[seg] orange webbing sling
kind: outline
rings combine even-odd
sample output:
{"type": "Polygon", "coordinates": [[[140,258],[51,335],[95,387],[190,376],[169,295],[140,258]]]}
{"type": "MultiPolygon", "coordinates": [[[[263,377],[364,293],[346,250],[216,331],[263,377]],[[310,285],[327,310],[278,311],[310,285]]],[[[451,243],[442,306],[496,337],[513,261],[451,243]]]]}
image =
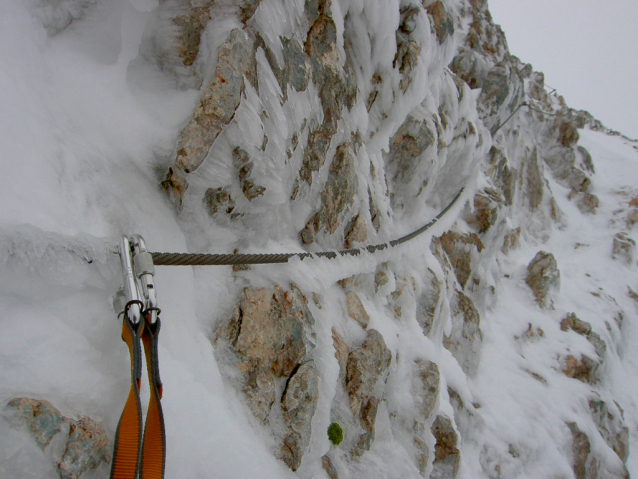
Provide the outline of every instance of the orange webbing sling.
{"type": "Polygon", "coordinates": [[[150,322],[152,316],[148,311],[143,314],[144,319],[137,324],[132,323],[125,311],[123,318],[122,338],[129,348],[131,363],[131,388],[116,431],[113,459],[110,479],[162,479],[164,475],[166,450],[166,442],[162,409],[160,400],[162,395],[162,385],[160,381],[157,348],[158,337],[161,324],[158,317],[154,323],[150,322]],[[143,438],[142,442],[142,412],[139,393],[141,376],[141,350],[140,339],[144,345],[150,389],[150,398],[143,438]]]}

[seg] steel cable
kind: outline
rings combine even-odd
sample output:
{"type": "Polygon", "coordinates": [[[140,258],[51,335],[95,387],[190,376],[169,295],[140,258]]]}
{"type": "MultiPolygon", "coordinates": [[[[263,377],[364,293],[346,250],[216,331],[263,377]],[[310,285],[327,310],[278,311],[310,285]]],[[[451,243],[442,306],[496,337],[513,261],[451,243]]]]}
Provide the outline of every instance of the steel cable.
{"type": "Polygon", "coordinates": [[[444,215],[450,210],[464,191],[462,187],[451,202],[431,221],[422,227],[409,234],[390,242],[358,248],[347,249],[339,251],[331,251],[312,253],[275,253],[247,254],[243,253],[227,254],[181,253],[173,253],[151,252],[154,264],[158,266],[193,266],[226,265],[267,264],[287,263],[290,258],[297,257],[302,260],[306,258],[325,258],[332,259],[345,256],[356,256],[365,251],[372,253],[402,244],[418,236],[430,228],[444,215]]]}

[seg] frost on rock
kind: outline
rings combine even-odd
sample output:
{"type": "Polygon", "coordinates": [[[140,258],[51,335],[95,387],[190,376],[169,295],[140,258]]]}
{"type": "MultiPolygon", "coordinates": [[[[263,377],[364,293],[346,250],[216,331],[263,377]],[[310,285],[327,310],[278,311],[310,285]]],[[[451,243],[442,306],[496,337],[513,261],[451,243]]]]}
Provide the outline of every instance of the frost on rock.
{"type": "Polygon", "coordinates": [[[334,234],[341,224],[342,214],[348,211],[353,203],[358,184],[358,178],[356,174],[355,163],[350,144],[346,143],[338,147],[331,164],[327,181],[321,195],[321,206],[319,210],[310,220],[300,234],[303,242],[309,244],[314,242],[316,234],[323,231],[329,234],[334,234]]]}
{"type": "Polygon", "coordinates": [[[98,0],[39,0],[33,3],[33,11],[35,16],[41,21],[49,36],[54,36],[65,30],[72,22],[82,20],[85,16],[88,9],[94,5],[98,0]]]}
{"type": "MultiPolygon", "coordinates": [[[[215,455],[169,437],[169,466],[186,477],[205,477],[212,467],[229,477],[368,477],[572,477],[625,477],[632,466],[629,445],[636,442],[638,408],[633,400],[635,289],[638,193],[633,185],[635,142],[603,135],[611,132],[585,111],[575,111],[545,85],[544,76],[509,52],[504,32],[491,18],[487,0],[344,1],[328,0],[135,0],[120,2],[85,0],[11,0],[3,27],[7,98],[16,96],[15,121],[0,122],[8,158],[24,151],[29,161],[13,163],[6,177],[27,193],[19,202],[9,187],[2,225],[3,325],[14,328],[0,346],[6,365],[1,387],[7,398],[31,391],[59,390],[59,377],[42,367],[41,358],[75,355],[51,366],[66,371],[83,362],[72,383],[93,400],[98,395],[112,431],[119,413],[108,406],[117,402],[90,382],[109,385],[117,338],[101,334],[114,324],[99,319],[121,273],[113,245],[121,234],[143,233],[151,247],[170,251],[280,253],[358,248],[402,237],[439,216],[426,233],[403,245],[352,257],[293,259],[286,265],[161,269],[157,277],[165,315],[183,307],[183,323],[168,329],[160,348],[163,380],[181,384],[167,396],[217,405],[201,411],[201,421],[191,421],[187,410],[171,409],[172,435],[213,443],[215,455]],[[5,128],[28,118],[39,141],[29,144],[5,128]],[[22,338],[43,331],[45,341],[24,340],[35,352],[16,351],[22,338]],[[336,444],[325,436],[333,422],[341,428],[344,440],[336,444]],[[39,303],[26,301],[36,288],[47,307],[46,322],[39,303]],[[47,164],[35,174],[22,169],[42,156],[47,164]],[[81,328],[90,302],[92,332],[81,328]],[[160,178],[173,208],[156,191],[160,178]],[[464,192],[450,209],[443,210],[462,187],[464,192]],[[200,339],[212,330],[213,349],[200,339]],[[252,453],[235,461],[243,446],[252,453]],[[563,289],[555,256],[563,266],[563,289]],[[74,331],[72,341],[56,331],[74,331]],[[96,353],[109,361],[86,359],[96,353]]],[[[86,418],[69,420],[47,402],[20,398],[11,402],[44,454],[60,449],[55,465],[68,478],[107,461],[100,425],[86,418]]],[[[6,461],[23,464],[0,444],[0,476],[6,461]]]]}
{"type": "Polygon", "coordinates": [[[15,409],[21,419],[40,448],[44,451],[56,435],[62,434],[64,443],[61,457],[54,459],[61,479],[79,479],[84,472],[95,469],[103,462],[109,463],[111,459],[111,446],[102,424],[95,421],[88,417],[82,417],[76,420],[63,416],[50,402],[23,397],[12,399],[7,405],[8,410],[15,409]]]}
{"type": "Polygon", "coordinates": [[[631,264],[633,262],[635,247],[635,241],[631,238],[624,232],[620,232],[615,235],[613,241],[612,258],[621,260],[627,264],[631,264]]]}
{"type": "Polygon", "coordinates": [[[435,319],[436,312],[442,293],[442,283],[437,277],[432,270],[428,268],[425,273],[423,280],[424,284],[423,292],[417,302],[416,318],[424,334],[428,336],[432,329],[435,319]]]}
{"type": "Polygon", "coordinates": [[[459,448],[459,438],[454,428],[451,420],[447,417],[439,415],[432,425],[432,433],[436,440],[434,464],[434,468],[430,476],[433,479],[452,479],[457,477],[460,465],[461,455],[459,448]]]}
{"type": "Polygon", "coordinates": [[[444,337],[443,345],[452,353],[468,376],[474,375],[479,362],[479,354],[481,343],[483,338],[480,326],[481,319],[478,311],[474,305],[473,301],[461,291],[456,291],[452,306],[452,333],[448,336],[444,337]]]}
{"type": "Polygon", "coordinates": [[[482,252],[484,246],[479,237],[475,234],[469,234],[463,235],[453,231],[449,231],[436,240],[436,243],[440,244],[443,248],[451,265],[454,269],[456,277],[462,288],[465,288],[472,274],[472,261],[476,254],[482,252]]]}
{"type": "Polygon", "coordinates": [[[270,425],[275,435],[280,435],[280,427],[284,427],[284,435],[278,438],[282,444],[279,456],[293,471],[298,468],[310,440],[311,424],[318,398],[317,371],[314,361],[307,359],[307,355],[312,347],[312,329],[314,319],[308,309],[306,297],[294,285],[288,291],[276,285],[271,289],[245,289],[231,318],[219,326],[215,337],[216,355],[229,377],[236,377],[238,371],[241,379],[237,385],[245,396],[247,404],[255,417],[262,423],[270,425]],[[275,406],[282,412],[273,413],[275,406]]]}
{"type": "Polygon", "coordinates": [[[349,405],[353,414],[359,421],[360,426],[364,429],[353,449],[352,454],[358,456],[369,450],[374,437],[374,428],[380,399],[374,395],[376,386],[385,374],[391,363],[391,354],[378,330],[369,329],[364,342],[361,347],[354,350],[349,354],[346,369],[345,388],[348,394],[349,405]]]}
{"type": "Polygon", "coordinates": [[[542,307],[547,308],[551,306],[551,293],[560,288],[560,272],[556,260],[552,254],[540,250],[528,265],[527,270],[526,282],[533,292],[536,302],[542,307]]]}
{"type": "Polygon", "coordinates": [[[256,79],[254,49],[254,40],[250,34],[235,28],[231,33],[227,42],[221,45],[219,49],[217,66],[211,83],[203,89],[199,104],[195,110],[191,119],[181,133],[177,145],[177,153],[175,164],[177,168],[187,173],[195,171],[205,159],[210,148],[223,129],[232,119],[239,104],[244,90],[244,78],[254,84],[256,79]]]}

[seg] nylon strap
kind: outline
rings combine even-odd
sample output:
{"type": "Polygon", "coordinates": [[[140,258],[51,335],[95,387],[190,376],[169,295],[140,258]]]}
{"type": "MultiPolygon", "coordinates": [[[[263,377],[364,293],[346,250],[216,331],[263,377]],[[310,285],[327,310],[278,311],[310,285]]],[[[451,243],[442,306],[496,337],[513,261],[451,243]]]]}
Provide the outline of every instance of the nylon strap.
{"type": "Polygon", "coordinates": [[[124,313],[122,338],[129,348],[131,360],[131,388],[119,422],[115,438],[114,451],[110,479],[164,479],[166,443],[163,415],[161,404],[162,386],[159,374],[158,351],[158,338],[161,325],[159,317],[154,324],[150,322],[150,314],[145,312],[143,321],[136,325],[132,324],[124,313]],[[141,377],[141,342],[144,346],[150,390],[150,397],[143,437],[142,436],[142,412],[139,393],[141,377]]]}
{"type": "Polygon", "coordinates": [[[124,313],[122,333],[122,338],[129,348],[131,364],[131,385],[128,397],[125,405],[116,431],[112,466],[110,479],[136,479],[139,466],[142,424],[142,413],[139,393],[141,373],[141,351],[139,337],[139,329],[144,327],[143,322],[134,326],[124,313]]]}
{"type": "Polygon", "coordinates": [[[166,441],[163,414],[161,400],[163,389],[159,374],[158,351],[158,339],[161,323],[158,317],[154,324],[150,322],[150,314],[144,314],[145,325],[142,335],[142,341],[144,345],[149,383],[151,393],[148,408],[144,434],[140,475],[141,479],[162,479],[164,475],[166,450],[166,441]]]}

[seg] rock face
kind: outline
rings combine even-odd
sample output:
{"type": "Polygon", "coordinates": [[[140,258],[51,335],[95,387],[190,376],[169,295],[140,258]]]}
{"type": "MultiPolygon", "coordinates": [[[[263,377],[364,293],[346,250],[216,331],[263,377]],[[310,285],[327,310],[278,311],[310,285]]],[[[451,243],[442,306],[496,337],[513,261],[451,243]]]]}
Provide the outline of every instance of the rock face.
{"type": "Polygon", "coordinates": [[[311,431],[311,424],[318,400],[318,377],[314,361],[310,361],[301,365],[287,383],[281,404],[285,423],[289,426],[289,430],[284,439],[284,445],[282,449],[282,460],[293,470],[298,469],[303,455],[309,443],[311,431]]]}
{"type": "Polygon", "coordinates": [[[618,233],[613,240],[613,244],[612,257],[623,261],[628,264],[631,264],[633,261],[635,248],[635,244],[634,240],[628,237],[626,233],[618,233]]]}
{"type": "MultiPolygon", "coordinates": [[[[159,3],[160,17],[170,19],[169,43],[149,33],[162,57],[155,61],[164,72],[172,72],[181,88],[199,88],[199,98],[177,137],[163,185],[188,231],[203,231],[201,245],[221,237],[230,251],[265,241],[296,245],[308,251],[342,250],[388,241],[403,233],[403,226],[430,221],[463,187],[474,196],[460,199],[446,230],[439,229],[429,246],[410,253],[389,253],[382,263],[326,275],[331,281],[298,281],[305,286],[279,286],[288,273],[250,269],[232,277],[240,294],[232,314],[215,324],[214,352],[226,384],[240,393],[253,425],[272,437],[273,455],[304,477],[321,467],[332,478],[358,474],[382,433],[383,447],[396,441],[412,461],[401,474],[437,478],[457,477],[464,442],[481,451],[477,460],[485,477],[517,477],[526,460],[514,445],[504,449],[489,442],[505,440],[482,419],[480,405],[471,398],[472,383],[481,375],[484,340],[510,275],[503,264],[517,261],[516,250],[532,241],[543,243],[563,217],[551,187],[557,183],[569,191],[568,197],[584,215],[595,214],[600,202],[591,191],[595,170],[591,155],[577,143],[581,126],[603,129],[590,115],[569,109],[561,98],[546,92],[543,75],[509,53],[503,31],[492,20],[485,0],[424,0],[420,2],[362,2],[247,0],[233,3],[179,0],[159,3]],[[325,432],[332,423],[342,429],[343,441],[326,446],[325,432]],[[458,370],[446,395],[439,390],[449,366],[458,370]]],[[[576,347],[555,351],[554,369],[564,372],[560,380],[577,386],[576,378],[598,395],[605,363],[615,352],[613,327],[587,323],[571,312],[561,322],[560,343],[594,348],[585,355],[576,347]]],[[[582,405],[590,401],[591,425],[570,423],[574,475],[590,478],[620,469],[605,459],[588,432],[597,429],[622,463],[628,458],[628,430],[613,399],[577,398],[582,405]]],[[[526,282],[543,315],[559,315],[560,270],[552,253],[540,251],[527,266],[526,282]]],[[[613,238],[612,256],[631,267],[635,253],[630,210],[625,232],[613,238]]],[[[549,342],[545,331],[513,314],[512,319],[530,327],[514,339],[522,349],[549,342]]],[[[530,366],[525,372],[548,389],[552,384],[530,366]]]]}
{"type": "Polygon", "coordinates": [[[560,288],[560,273],[554,256],[550,253],[539,251],[536,255],[529,263],[527,269],[526,283],[531,289],[534,295],[536,302],[542,307],[549,307],[551,304],[550,293],[560,288]]]}
{"type": "Polygon", "coordinates": [[[432,270],[428,268],[425,273],[424,282],[424,289],[417,303],[416,318],[423,331],[424,335],[428,336],[430,334],[435,318],[437,307],[438,306],[443,292],[441,282],[436,276],[432,270]]]}
{"type": "Polygon", "coordinates": [[[379,401],[373,395],[375,387],[390,365],[391,359],[391,354],[387,347],[383,338],[377,330],[370,329],[362,346],[349,354],[346,369],[346,389],[349,396],[350,406],[354,415],[359,417],[364,424],[375,423],[370,411],[375,409],[375,403],[379,401]]]}
{"type": "Polygon", "coordinates": [[[438,415],[432,426],[432,433],[436,439],[434,464],[434,468],[430,477],[438,479],[449,478],[454,478],[457,476],[460,464],[460,451],[458,448],[458,436],[452,425],[451,419],[438,415]]]}
{"type": "Polygon", "coordinates": [[[111,445],[102,425],[88,417],[82,417],[76,420],[63,416],[49,401],[21,397],[12,399],[7,405],[9,409],[15,409],[40,448],[44,451],[56,435],[61,434],[65,436],[62,456],[55,462],[61,479],[79,479],[84,472],[95,469],[103,462],[109,463],[111,459],[111,445]]]}
{"type": "Polygon", "coordinates": [[[253,414],[261,423],[269,424],[281,442],[280,458],[293,470],[297,469],[310,440],[312,420],[318,400],[318,377],[315,362],[306,357],[312,346],[310,331],[315,321],[307,307],[307,299],[296,286],[287,291],[277,285],[272,289],[245,289],[232,318],[220,326],[216,335],[216,352],[219,362],[225,365],[229,375],[236,376],[238,371],[242,377],[240,387],[253,414]],[[280,426],[284,428],[283,436],[279,431],[280,426]],[[274,414],[273,407],[281,411],[274,414]]]}
{"type": "Polygon", "coordinates": [[[457,279],[462,288],[465,288],[472,273],[472,258],[473,254],[480,253],[484,247],[480,239],[476,234],[462,235],[453,231],[448,231],[438,239],[445,251],[454,270],[457,279]]]}
{"type": "Polygon", "coordinates": [[[347,312],[349,316],[360,324],[364,329],[367,328],[370,318],[357,294],[353,291],[348,291],[346,294],[346,302],[347,312]]]}
{"type": "Polygon", "coordinates": [[[457,291],[452,304],[452,333],[448,336],[444,337],[443,345],[450,350],[461,366],[468,375],[473,375],[478,367],[479,359],[480,344],[482,340],[482,333],[480,327],[480,315],[473,302],[470,298],[460,291],[457,291]]]}
{"type": "Polygon", "coordinates": [[[358,184],[355,167],[354,158],[351,149],[351,145],[346,143],[338,147],[329,170],[328,180],[321,194],[321,206],[319,210],[311,219],[301,233],[301,237],[304,243],[312,243],[316,234],[322,230],[329,234],[334,234],[341,223],[342,213],[346,212],[352,205],[358,184]]]}
{"type": "Polygon", "coordinates": [[[254,40],[248,34],[236,28],[231,33],[229,40],[220,47],[218,53],[218,61],[213,80],[203,91],[199,104],[190,121],[182,131],[179,138],[175,166],[186,173],[194,171],[201,165],[213,143],[224,127],[232,118],[239,104],[244,87],[244,77],[255,82],[254,40]]]}

